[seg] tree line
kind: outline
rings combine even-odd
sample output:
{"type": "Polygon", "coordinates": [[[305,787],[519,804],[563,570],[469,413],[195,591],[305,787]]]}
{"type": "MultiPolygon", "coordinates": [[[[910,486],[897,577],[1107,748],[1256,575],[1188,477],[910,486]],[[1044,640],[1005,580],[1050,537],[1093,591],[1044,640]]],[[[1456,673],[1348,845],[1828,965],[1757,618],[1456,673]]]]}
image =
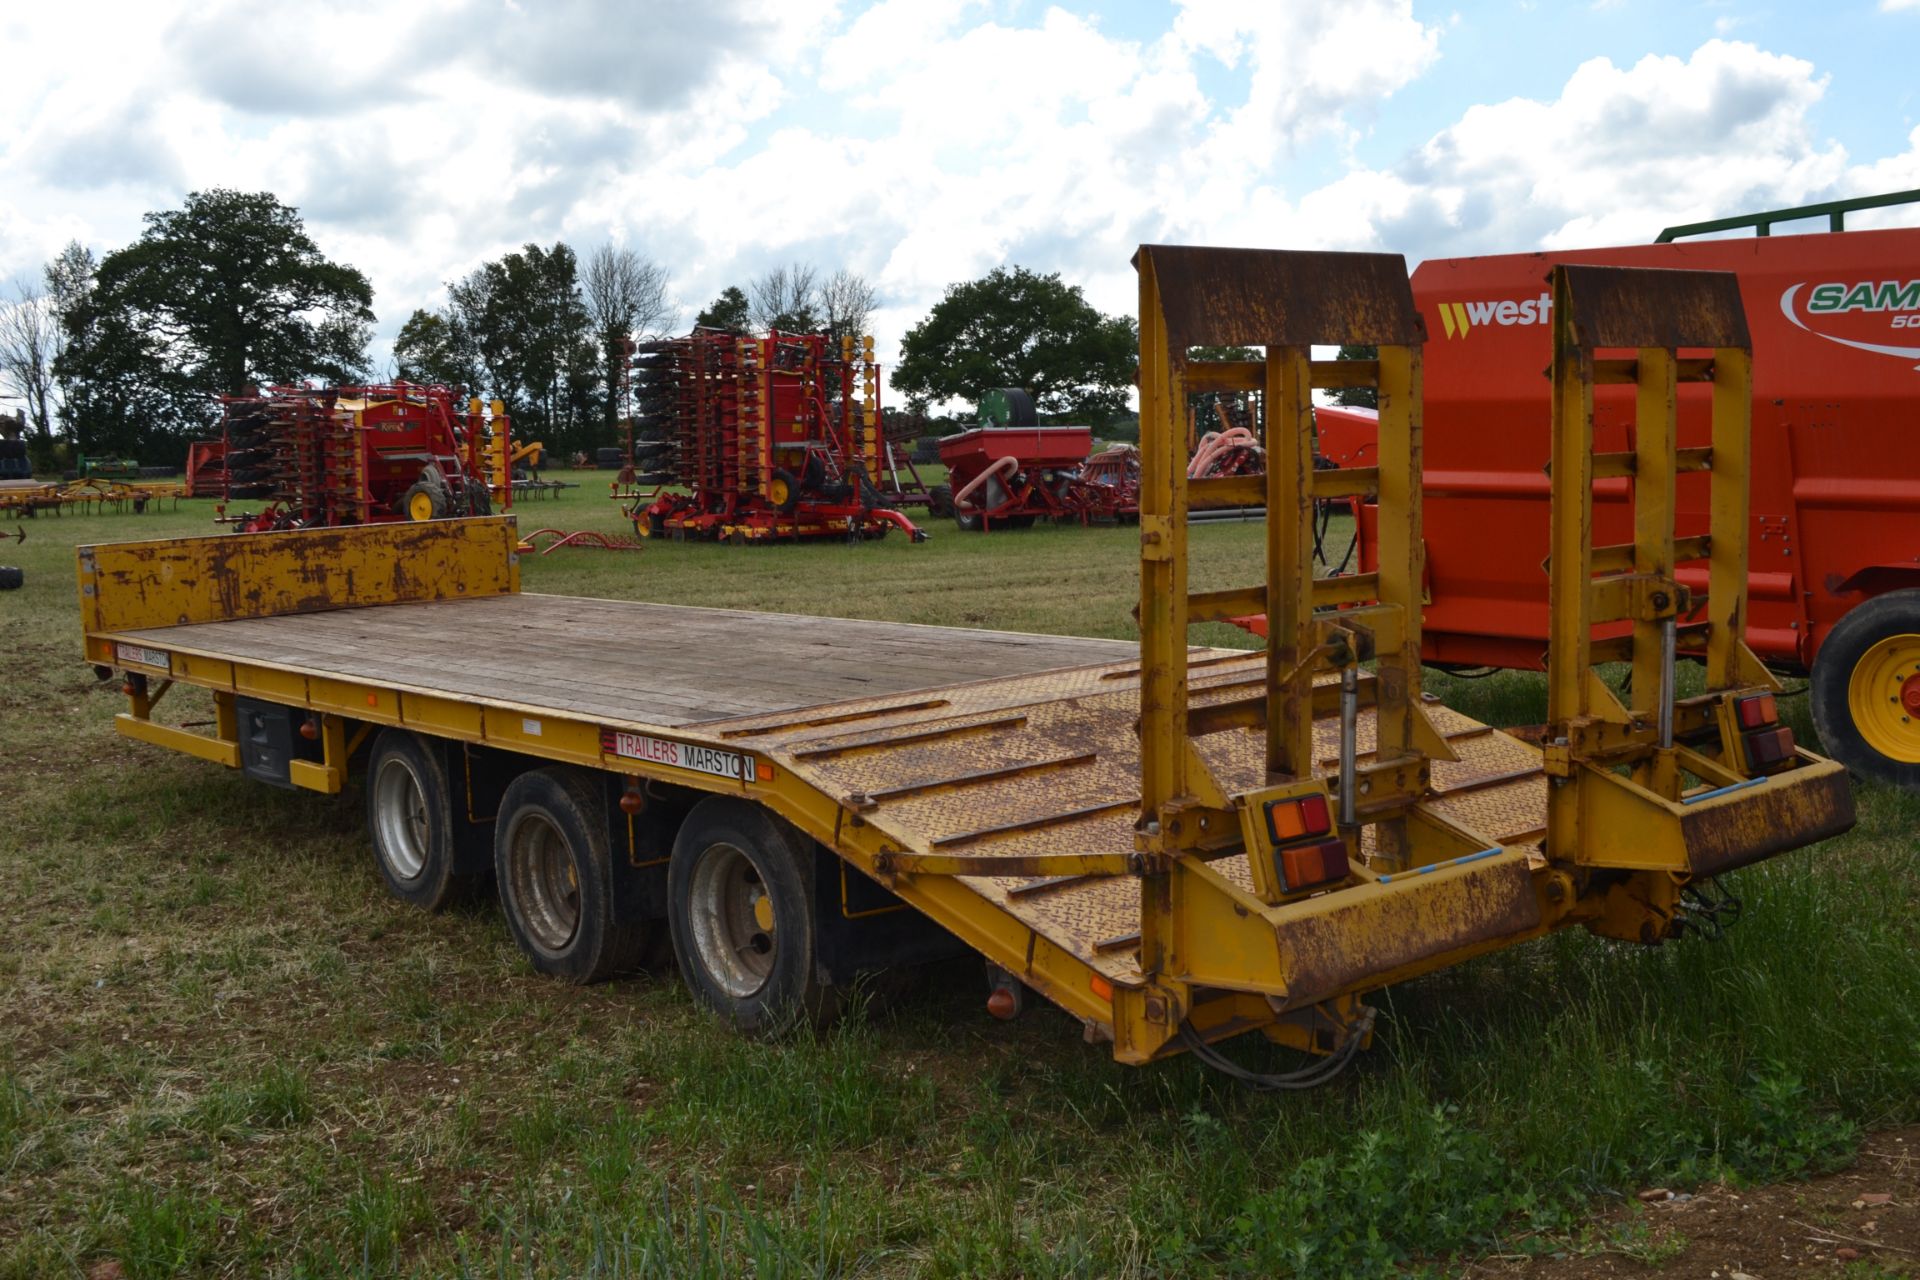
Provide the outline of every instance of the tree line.
{"type": "MultiPolygon", "coordinates": [[[[665,267],[630,248],[604,243],[581,258],[571,246],[527,244],[448,283],[445,306],[413,311],[398,331],[390,367],[376,371],[368,349],[376,317],[371,284],[359,269],[327,258],[308,235],[299,213],[270,193],[211,190],[189,194],[180,209],[148,213],[139,239],[102,257],[74,241],[0,306],[0,380],[21,403],[37,465],[53,466],[59,453],[169,457],[218,423],[218,398],[266,385],[402,380],[445,384],[506,402],[518,434],[564,452],[613,443],[628,406],[626,370],[634,343],[674,330],[680,314],[665,267]]],[[[1043,412],[1105,422],[1125,412],[1137,343],[1131,318],[1102,315],[1061,278],[1014,267],[953,287],[905,337],[891,383],[916,414],[1005,385],[1028,388],[1043,412]]],[[[792,262],[725,289],[697,315],[697,324],[748,332],[824,333],[832,340],[869,334],[879,300],[875,288],[857,273],[792,262]]]]}

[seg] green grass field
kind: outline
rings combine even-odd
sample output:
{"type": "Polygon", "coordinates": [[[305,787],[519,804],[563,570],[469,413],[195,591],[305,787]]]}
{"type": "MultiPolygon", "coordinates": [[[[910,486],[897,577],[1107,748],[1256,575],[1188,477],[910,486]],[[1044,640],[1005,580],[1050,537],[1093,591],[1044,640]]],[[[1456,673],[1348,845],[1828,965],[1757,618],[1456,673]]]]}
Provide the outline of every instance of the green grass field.
{"type": "MultiPolygon", "coordinates": [[[[977,964],[934,971],[907,996],[822,1036],[769,1044],[741,1041],[696,1012],[670,972],[578,991],[532,977],[491,907],[424,917],[385,896],[364,844],[359,797],[283,793],[111,733],[122,699],[79,660],[71,548],[82,542],[213,532],[209,503],[172,512],[36,519],[0,559],[26,568],[27,586],[0,599],[0,1278],[82,1275],[110,1259],[127,1275],[735,1276],[1378,1275],[1497,1253],[1645,1251],[1644,1239],[1592,1228],[1594,1207],[1648,1185],[1789,1178],[1846,1163],[1862,1131],[1920,1119],[1917,797],[1863,787],[1855,833],[1729,877],[1747,918],[1722,941],[1641,950],[1571,932],[1383,993],[1377,1048],[1333,1086],[1307,1095],[1251,1096],[1186,1061],[1121,1069],[1049,1008],[1007,1025],[988,1019],[977,964]]],[[[1051,529],[968,537],[940,525],[933,542],[762,548],[651,544],[640,554],[573,550],[525,560],[527,590],[1130,638],[1138,549],[1133,529],[1051,529]]],[[[1431,682],[1468,713],[1515,724],[1544,714],[1537,678],[1431,682]]],[[[1196,529],[1198,586],[1248,581],[1261,546],[1258,524],[1196,529]]],[[[523,504],[522,526],[620,527],[600,475],[558,499],[523,504]]]]}

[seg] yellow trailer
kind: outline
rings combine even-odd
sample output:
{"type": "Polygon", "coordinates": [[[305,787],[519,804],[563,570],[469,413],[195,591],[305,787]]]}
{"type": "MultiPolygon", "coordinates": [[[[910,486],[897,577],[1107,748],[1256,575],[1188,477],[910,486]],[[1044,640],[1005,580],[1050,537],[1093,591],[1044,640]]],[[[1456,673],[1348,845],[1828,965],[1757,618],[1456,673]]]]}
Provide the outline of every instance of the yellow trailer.
{"type": "Polygon", "coordinates": [[[376,865],[394,893],[429,909],[491,875],[513,934],[537,970],[584,982],[632,968],[667,938],[693,995],[747,1031],[831,1012],[836,992],[862,971],[967,946],[993,966],[997,1012],[1038,991],[1132,1064],[1190,1049],[1226,1067],[1211,1043],[1255,1029],[1322,1060],[1263,1087],[1311,1084],[1346,1062],[1370,1037],[1369,991],[1567,926],[1648,944],[1674,937],[1712,903],[1692,890],[1718,874],[1847,830],[1854,815],[1843,770],[1791,744],[1772,712],[1771,679],[1743,646],[1748,337],[1731,275],[1566,267],[1555,270],[1551,717],[1540,746],[1471,721],[1420,690],[1420,325],[1400,257],[1144,246],[1139,253],[1143,465],[1139,644],[523,594],[511,518],[97,545],[78,552],[87,659],[127,676],[119,732],[291,786],[336,793],[362,776],[376,865]],[[1245,387],[1264,392],[1269,467],[1265,477],[1188,480],[1183,449],[1189,395],[1245,387]],[[1265,566],[1251,587],[1191,594],[1187,581],[1187,513],[1256,504],[1269,510],[1265,566]],[[1382,409],[1377,467],[1314,471],[1311,390],[1376,385],[1382,409]],[[1377,496],[1382,546],[1378,573],[1315,579],[1310,521],[1316,497],[1377,496]],[[1700,602],[1674,581],[1673,474],[1684,466],[1712,472],[1714,529],[1686,553],[1710,557],[1712,592],[1700,602]],[[1624,379],[1641,387],[1635,452],[1592,453],[1592,386],[1624,379]],[[1639,510],[1632,545],[1591,546],[1591,481],[1634,476],[1639,510]],[[1713,383],[1712,450],[1674,449],[1675,382],[1713,383]],[[1192,648],[1190,625],[1260,611],[1272,620],[1267,651],[1192,648]],[[212,690],[210,733],[155,718],[176,684],[212,690]],[[1677,697],[1673,670],[1680,651],[1705,654],[1705,692],[1677,697]],[[1196,346],[1263,347],[1258,361],[1195,362],[1196,346]],[[1377,360],[1315,361],[1312,347],[1373,343],[1377,360]],[[1616,695],[1594,667],[1631,662],[1631,696],[1616,695]]]}

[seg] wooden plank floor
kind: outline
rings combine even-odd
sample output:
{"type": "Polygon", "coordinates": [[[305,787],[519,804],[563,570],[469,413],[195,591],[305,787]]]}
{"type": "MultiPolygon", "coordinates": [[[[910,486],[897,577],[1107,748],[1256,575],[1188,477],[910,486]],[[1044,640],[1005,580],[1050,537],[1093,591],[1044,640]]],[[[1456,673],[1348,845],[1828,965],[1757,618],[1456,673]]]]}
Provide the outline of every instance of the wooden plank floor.
{"type": "Polygon", "coordinates": [[[382,606],[131,631],[122,637],[158,647],[476,698],[495,699],[664,726],[679,726],[1016,675],[1135,659],[1138,646],[1126,642],[689,607],[522,593],[479,599],[382,606]]]}

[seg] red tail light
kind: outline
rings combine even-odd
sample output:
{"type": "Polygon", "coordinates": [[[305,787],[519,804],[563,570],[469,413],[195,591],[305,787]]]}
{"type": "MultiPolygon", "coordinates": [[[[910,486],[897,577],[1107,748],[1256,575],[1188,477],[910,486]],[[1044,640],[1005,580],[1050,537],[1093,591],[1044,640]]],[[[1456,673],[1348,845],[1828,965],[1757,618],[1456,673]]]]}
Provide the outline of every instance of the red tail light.
{"type": "Polygon", "coordinates": [[[1350,874],[1346,846],[1343,840],[1335,838],[1281,849],[1277,860],[1284,890],[1289,892],[1344,879],[1350,874]]]}
{"type": "Polygon", "coordinates": [[[1778,719],[1776,699],[1772,693],[1760,693],[1739,698],[1734,702],[1740,726],[1744,730],[1761,729],[1775,724],[1778,719]]]}
{"type": "Polygon", "coordinates": [[[1795,759],[1795,745],[1791,730],[1782,725],[1744,733],[1749,767],[1752,772],[1760,773],[1770,771],[1795,759]]]}
{"type": "Polygon", "coordinates": [[[1279,845],[1309,837],[1326,835],[1332,826],[1328,803],[1324,794],[1315,792],[1303,796],[1272,801],[1266,804],[1265,811],[1269,834],[1274,844],[1279,845]]]}

